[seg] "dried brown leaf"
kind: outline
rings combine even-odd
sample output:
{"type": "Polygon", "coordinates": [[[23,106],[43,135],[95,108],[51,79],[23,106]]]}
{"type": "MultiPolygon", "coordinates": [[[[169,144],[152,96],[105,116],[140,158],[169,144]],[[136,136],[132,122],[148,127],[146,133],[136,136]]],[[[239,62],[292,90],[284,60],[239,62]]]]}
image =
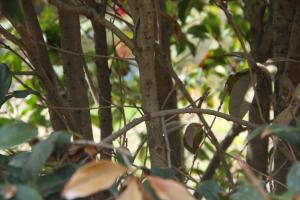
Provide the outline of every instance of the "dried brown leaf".
{"type": "Polygon", "coordinates": [[[116,200],[151,200],[150,196],[148,194],[145,190],[143,186],[140,182],[136,177],[130,177],[124,185],[126,188],[116,200]]]}
{"type": "Polygon", "coordinates": [[[99,191],[107,189],[115,182],[118,177],[128,170],[124,167],[114,163],[108,160],[102,160],[100,161],[94,161],[87,164],[78,169],[73,175],[69,181],[65,186],[62,193],[62,197],[67,199],[71,199],[83,197],[86,197],[99,191]]]}
{"type": "Polygon", "coordinates": [[[157,177],[152,176],[148,176],[147,179],[150,183],[152,187],[155,191],[159,198],[163,200],[196,200],[186,188],[185,186],[173,180],[169,180],[157,177]]]}

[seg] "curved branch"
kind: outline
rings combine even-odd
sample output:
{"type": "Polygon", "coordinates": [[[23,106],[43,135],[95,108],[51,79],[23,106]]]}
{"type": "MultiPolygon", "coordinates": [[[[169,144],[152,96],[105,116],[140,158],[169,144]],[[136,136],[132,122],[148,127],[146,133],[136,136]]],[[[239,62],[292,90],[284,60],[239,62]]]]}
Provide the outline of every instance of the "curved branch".
{"type": "Polygon", "coordinates": [[[147,115],[145,115],[139,118],[134,119],[121,129],[117,131],[110,136],[106,138],[99,143],[98,143],[100,147],[103,144],[108,143],[116,139],[125,133],[139,124],[143,122],[152,118],[156,118],[169,115],[179,114],[194,113],[212,115],[228,120],[251,129],[256,128],[259,126],[257,124],[242,120],[238,118],[216,111],[207,109],[193,108],[185,108],[181,109],[177,109],[165,110],[147,115]]]}

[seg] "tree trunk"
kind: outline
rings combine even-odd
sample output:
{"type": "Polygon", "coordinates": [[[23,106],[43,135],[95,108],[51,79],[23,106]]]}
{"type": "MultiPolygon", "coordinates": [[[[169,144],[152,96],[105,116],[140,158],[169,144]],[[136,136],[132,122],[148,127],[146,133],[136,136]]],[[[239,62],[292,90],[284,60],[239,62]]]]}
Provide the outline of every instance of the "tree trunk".
{"type": "MultiPolygon", "coordinates": [[[[157,81],[155,75],[155,67],[156,61],[155,49],[156,29],[157,23],[155,14],[155,10],[153,1],[143,0],[132,0],[128,2],[131,9],[131,13],[134,18],[134,21],[137,29],[135,34],[136,44],[135,55],[137,59],[139,67],[140,81],[140,86],[142,97],[142,103],[143,109],[146,114],[149,113],[157,112],[160,110],[158,98],[157,87],[157,81]]],[[[151,164],[152,167],[165,167],[167,162],[165,144],[161,124],[161,119],[157,118],[156,119],[152,119],[146,122],[146,123],[151,164]]]]}
{"type": "Polygon", "coordinates": [[[65,52],[61,52],[64,74],[67,91],[67,96],[69,103],[71,106],[72,114],[74,117],[75,123],[70,128],[77,133],[82,137],[86,139],[91,139],[93,138],[90,115],[88,108],[89,104],[86,84],[83,66],[85,63],[82,49],[81,44],[80,23],[78,15],[58,10],[61,39],[61,45],[62,49],[75,52],[83,56],[74,55],[65,52]],[[72,108],[80,108],[77,110],[72,110],[72,108]]]}
{"type": "Polygon", "coordinates": [[[53,69],[48,53],[46,45],[44,40],[42,31],[41,31],[35,10],[31,0],[22,0],[22,5],[24,13],[25,19],[25,25],[16,25],[15,27],[21,36],[23,42],[24,42],[27,53],[30,61],[34,67],[42,83],[42,85],[46,92],[47,103],[49,108],[50,118],[52,125],[54,130],[66,130],[66,122],[69,117],[68,111],[58,110],[51,108],[54,106],[68,106],[64,99],[60,94],[64,92],[60,85],[57,77],[53,69]]]}
{"type": "MultiPolygon", "coordinates": [[[[284,0],[274,0],[274,18],[273,22],[274,26],[273,32],[274,48],[274,57],[281,57],[288,58],[299,59],[300,42],[298,38],[300,33],[299,28],[300,15],[299,10],[299,1],[295,0],[286,1],[284,0]]],[[[287,107],[290,101],[290,98],[288,98],[294,90],[289,86],[296,87],[299,82],[300,73],[299,68],[299,63],[283,62],[278,64],[278,72],[276,76],[275,89],[275,94],[276,102],[274,110],[275,110],[275,115],[277,115],[287,107]],[[287,85],[287,82],[292,83],[287,85]]],[[[278,146],[275,156],[274,167],[274,171],[277,173],[273,176],[278,182],[285,183],[286,181],[286,176],[289,169],[292,163],[290,162],[280,150],[280,147],[286,145],[280,140],[278,146]]],[[[287,189],[275,182],[274,184],[276,193],[281,193],[287,189]]]]}
{"type": "MultiPolygon", "coordinates": [[[[267,2],[258,0],[246,0],[245,3],[245,8],[246,14],[250,22],[251,26],[250,34],[251,38],[250,44],[251,46],[251,53],[255,61],[262,63],[272,56],[272,39],[270,36],[271,27],[272,23],[272,11],[269,6],[267,2]],[[264,18],[268,10],[269,14],[268,21],[264,23],[264,18]]],[[[249,111],[249,121],[258,124],[265,124],[269,122],[269,114],[271,106],[272,91],[271,79],[267,72],[263,71],[257,73],[257,84],[255,90],[255,96],[249,111]]],[[[268,138],[261,139],[260,137],[256,137],[256,138],[250,141],[247,147],[247,163],[257,171],[266,174],[268,165],[268,138]]]]}
{"type": "MultiPolygon", "coordinates": [[[[177,96],[175,87],[172,81],[172,78],[169,73],[167,67],[161,64],[156,58],[155,72],[156,76],[159,103],[161,110],[168,109],[177,109],[177,96]]],[[[183,169],[183,147],[181,135],[179,130],[175,130],[170,133],[168,137],[170,148],[171,161],[171,165],[179,169],[183,169]]],[[[170,36],[172,33],[171,27],[166,19],[160,16],[158,17],[160,30],[159,36],[160,34],[160,48],[157,52],[163,51],[166,56],[170,57],[170,36]]],[[[160,0],[159,3],[160,9],[160,13],[165,13],[166,11],[165,5],[166,1],[164,0],[160,0]]],[[[167,122],[169,123],[174,122],[179,122],[179,118],[180,117],[176,116],[171,118],[173,119],[167,122]]],[[[166,120],[167,119],[172,116],[166,116],[166,120]]],[[[169,61],[172,59],[166,59],[169,61]]],[[[168,64],[171,65],[171,63],[168,64]]]]}
{"type": "MultiPolygon", "coordinates": [[[[110,77],[111,71],[108,65],[108,60],[106,56],[108,56],[107,42],[106,35],[106,30],[104,26],[97,22],[93,21],[92,20],[92,24],[94,31],[95,50],[97,55],[101,55],[104,57],[96,57],[95,62],[97,69],[97,76],[99,92],[99,105],[100,107],[99,112],[99,116],[101,135],[100,139],[102,140],[112,134],[112,112],[110,107],[111,105],[111,97],[112,87],[110,81],[110,77]]],[[[89,5],[95,9],[101,11],[104,17],[106,4],[98,4],[93,0],[88,0],[89,5]]],[[[106,150],[101,156],[101,158],[106,159],[111,159],[111,150],[106,150]]]]}

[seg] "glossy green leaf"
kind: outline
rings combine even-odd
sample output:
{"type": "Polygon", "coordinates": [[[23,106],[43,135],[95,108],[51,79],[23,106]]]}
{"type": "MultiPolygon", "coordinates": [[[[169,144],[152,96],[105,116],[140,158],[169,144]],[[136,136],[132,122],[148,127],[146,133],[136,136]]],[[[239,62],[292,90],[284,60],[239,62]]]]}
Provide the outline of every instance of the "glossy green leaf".
{"type": "Polygon", "coordinates": [[[298,162],[299,163],[294,164],[290,169],[287,176],[287,183],[288,189],[298,194],[300,194],[300,163],[298,162]]]}
{"type": "Polygon", "coordinates": [[[263,200],[262,196],[256,190],[253,186],[247,185],[241,185],[236,192],[231,195],[231,199],[234,200],[263,200]]]}
{"type": "Polygon", "coordinates": [[[246,139],[246,142],[248,142],[259,136],[266,127],[267,126],[261,126],[256,128],[252,131],[250,132],[252,133],[248,134],[248,135],[246,139]]]}
{"type": "Polygon", "coordinates": [[[36,181],[37,178],[44,165],[58,143],[60,145],[65,144],[66,140],[68,142],[70,138],[69,134],[66,133],[61,131],[62,132],[55,132],[50,135],[49,138],[36,144],[33,148],[29,158],[28,159],[23,168],[22,174],[24,178],[29,180],[36,181]],[[68,137],[67,139],[65,138],[68,137]]]}
{"type": "Polygon", "coordinates": [[[20,90],[14,91],[10,93],[8,93],[5,97],[4,102],[5,102],[14,97],[15,98],[25,98],[29,95],[32,94],[39,95],[38,93],[30,89],[25,89],[27,90],[20,90]]]}
{"type": "Polygon", "coordinates": [[[65,184],[70,178],[74,172],[75,172],[78,167],[78,166],[74,164],[70,164],[58,169],[51,173],[44,176],[41,176],[38,180],[36,186],[37,184],[38,189],[44,197],[57,193],[60,195],[61,190],[65,184]]]}
{"type": "Polygon", "coordinates": [[[7,65],[5,64],[0,64],[0,108],[5,101],[5,97],[8,92],[9,89],[11,85],[12,79],[12,74],[7,65]]]}
{"type": "Polygon", "coordinates": [[[26,124],[22,122],[18,122],[10,124],[4,126],[0,128],[0,149],[8,148],[11,147],[27,142],[37,136],[38,133],[36,128],[28,124],[26,124]]]}
{"type": "Polygon", "coordinates": [[[30,152],[17,152],[19,153],[15,155],[9,162],[9,166],[17,168],[22,168],[30,156],[30,152]]]}
{"type": "Polygon", "coordinates": [[[201,185],[197,187],[196,191],[199,195],[200,194],[205,197],[206,200],[220,200],[219,194],[222,193],[222,188],[218,185],[216,181],[212,180],[208,181],[206,181],[201,184],[201,185]]]}
{"type": "Polygon", "coordinates": [[[47,160],[48,158],[51,154],[54,147],[54,145],[46,141],[41,141],[33,147],[32,152],[30,155],[30,156],[24,166],[22,172],[22,177],[26,180],[32,180],[32,181],[36,180],[36,179],[47,160]]]}
{"type": "Polygon", "coordinates": [[[28,185],[21,185],[17,186],[17,189],[15,197],[11,200],[43,200],[42,196],[38,192],[38,191],[28,185]]]}
{"type": "Polygon", "coordinates": [[[174,169],[170,168],[162,168],[154,167],[150,169],[150,173],[152,176],[156,176],[167,179],[175,179],[176,177],[176,171],[175,173],[174,169]]]}

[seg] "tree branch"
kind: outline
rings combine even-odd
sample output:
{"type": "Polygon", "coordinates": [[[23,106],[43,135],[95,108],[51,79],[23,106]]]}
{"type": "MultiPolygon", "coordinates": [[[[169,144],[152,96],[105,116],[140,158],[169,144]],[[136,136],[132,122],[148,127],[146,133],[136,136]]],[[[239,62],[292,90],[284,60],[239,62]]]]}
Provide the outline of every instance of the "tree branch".
{"type": "Polygon", "coordinates": [[[72,6],[61,1],[57,0],[48,0],[49,3],[55,6],[59,9],[69,12],[73,13],[78,14],[84,15],[91,20],[96,21],[100,23],[111,31],[123,41],[126,45],[127,47],[133,51],[134,51],[134,44],[132,40],[128,37],[118,28],[115,25],[108,21],[103,17],[99,14],[93,9],[83,6],[78,7],[76,6],[72,6]]]}

